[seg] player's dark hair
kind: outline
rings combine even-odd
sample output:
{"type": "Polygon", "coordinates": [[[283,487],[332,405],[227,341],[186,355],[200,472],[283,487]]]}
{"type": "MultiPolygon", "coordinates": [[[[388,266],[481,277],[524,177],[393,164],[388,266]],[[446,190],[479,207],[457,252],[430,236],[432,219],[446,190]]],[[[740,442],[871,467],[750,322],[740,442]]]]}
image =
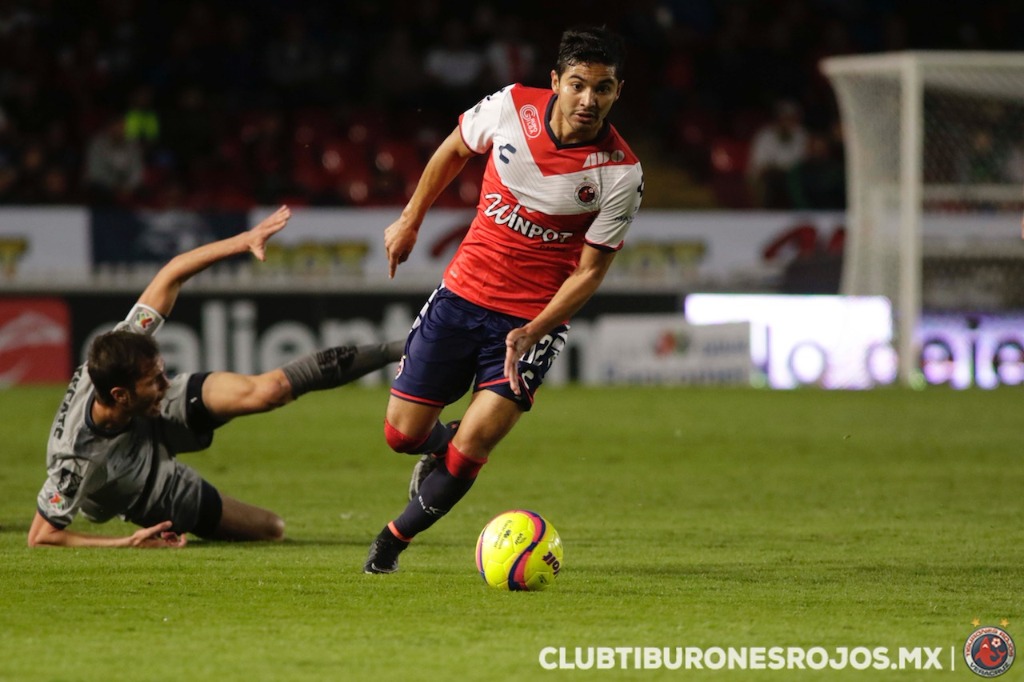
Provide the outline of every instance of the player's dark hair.
{"type": "Polygon", "coordinates": [[[622,81],[625,64],[625,45],[621,37],[603,26],[579,26],[568,29],[562,34],[556,62],[556,72],[560,77],[570,66],[585,63],[606,65],[614,68],[616,78],[622,81]]]}
{"type": "Polygon", "coordinates": [[[117,387],[128,388],[133,391],[137,382],[160,354],[158,346],[153,337],[128,331],[112,331],[96,337],[90,345],[87,361],[87,370],[95,388],[97,400],[106,405],[113,405],[112,390],[117,387]]]}

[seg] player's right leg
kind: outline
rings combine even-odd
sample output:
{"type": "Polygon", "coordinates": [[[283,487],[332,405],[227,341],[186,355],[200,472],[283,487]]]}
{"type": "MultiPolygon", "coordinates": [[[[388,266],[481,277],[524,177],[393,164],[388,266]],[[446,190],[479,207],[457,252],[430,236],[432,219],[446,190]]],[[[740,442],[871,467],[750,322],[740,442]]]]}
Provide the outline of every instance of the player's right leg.
{"type": "MultiPolygon", "coordinates": [[[[392,394],[389,400],[386,412],[384,428],[386,441],[390,448],[398,453],[413,454],[424,453],[423,458],[435,457],[428,450],[446,450],[450,437],[438,420],[444,405],[412,401],[392,394]]],[[[371,545],[364,567],[365,573],[394,573],[398,566],[398,555],[408,547],[409,538],[404,538],[391,522],[382,529],[371,545]]],[[[422,462],[417,462],[417,470],[422,462]]]]}
{"type": "Polygon", "coordinates": [[[483,390],[476,393],[460,423],[456,436],[448,445],[445,456],[439,464],[423,481],[416,496],[409,502],[402,513],[381,530],[371,546],[364,568],[365,573],[392,573],[398,570],[398,557],[416,535],[429,528],[446,514],[468,493],[490,453],[518,421],[523,412],[520,405],[491,391],[483,390]]]}
{"type": "Polygon", "coordinates": [[[471,385],[475,371],[479,340],[472,324],[467,324],[467,312],[457,296],[441,287],[433,293],[419,313],[407,340],[404,354],[392,387],[385,418],[385,437],[390,449],[399,453],[428,455],[444,453],[453,431],[438,420],[443,409],[463,396],[471,385]]]}
{"type": "Polygon", "coordinates": [[[420,455],[412,474],[409,490],[409,500],[414,498],[423,479],[438,466],[457,427],[458,420],[443,425],[439,420],[442,408],[437,406],[417,404],[392,396],[386,413],[384,430],[386,442],[392,450],[399,453],[420,455]]]}
{"type": "Polygon", "coordinates": [[[442,449],[447,443],[447,439],[438,439],[440,434],[435,433],[444,404],[415,402],[392,395],[389,399],[385,415],[384,433],[387,444],[394,452],[406,454],[418,454],[442,449]]]}
{"type": "MultiPolygon", "coordinates": [[[[390,448],[396,452],[412,454],[444,453],[450,450],[451,429],[440,423],[439,418],[445,406],[458,400],[470,387],[476,368],[479,339],[475,329],[479,326],[466,319],[474,312],[460,299],[442,287],[433,293],[418,315],[406,344],[406,351],[391,390],[384,426],[386,440],[390,448]]],[[[369,573],[389,573],[397,570],[398,554],[407,547],[410,536],[405,536],[391,521],[378,535],[372,544],[363,570],[369,573]]],[[[468,490],[468,484],[457,495],[452,504],[468,490]]],[[[434,467],[434,475],[442,467],[434,467]]]]}
{"type": "Polygon", "coordinates": [[[425,479],[439,467],[444,464],[447,447],[447,443],[455,436],[462,420],[453,420],[443,425],[448,437],[443,449],[439,449],[435,451],[422,454],[414,467],[410,480],[408,494],[408,499],[412,500],[416,498],[425,479]]]}

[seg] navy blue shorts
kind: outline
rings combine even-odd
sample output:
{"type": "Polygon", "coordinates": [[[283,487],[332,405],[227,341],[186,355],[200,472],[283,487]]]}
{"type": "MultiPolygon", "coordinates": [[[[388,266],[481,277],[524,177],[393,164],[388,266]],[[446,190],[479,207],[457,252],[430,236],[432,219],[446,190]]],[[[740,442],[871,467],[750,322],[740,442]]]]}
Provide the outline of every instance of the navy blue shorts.
{"type": "Polygon", "coordinates": [[[472,387],[474,391],[488,389],[517,403],[525,411],[529,410],[545,375],[567,341],[568,325],[559,325],[527,352],[519,363],[521,396],[514,395],[504,374],[506,350],[505,339],[510,330],[524,326],[529,320],[489,310],[468,301],[441,286],[430,297],[415,320],[405,345],[405,354],[391,389],[392,395],[405,400],[440,407],[456,402],[472,387]]]}

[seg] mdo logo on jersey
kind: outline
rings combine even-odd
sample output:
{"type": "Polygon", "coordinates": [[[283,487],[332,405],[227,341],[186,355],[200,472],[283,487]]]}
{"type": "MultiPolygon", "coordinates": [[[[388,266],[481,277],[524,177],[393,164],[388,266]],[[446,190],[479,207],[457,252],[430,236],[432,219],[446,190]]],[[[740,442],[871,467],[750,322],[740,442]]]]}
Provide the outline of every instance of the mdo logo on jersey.
{"type": "Polygon", "coordinates": [[[975,621],[976,628],[967,639],[964,646],[964,656],[967,666],[977,675],[990,678],[1000,676],[1010,668],[1015,658],[1015,644],[1005,628],[1009,623],[1004,620],[1001,627],[987,626],[978,627],[979,622],[975,621]]]}

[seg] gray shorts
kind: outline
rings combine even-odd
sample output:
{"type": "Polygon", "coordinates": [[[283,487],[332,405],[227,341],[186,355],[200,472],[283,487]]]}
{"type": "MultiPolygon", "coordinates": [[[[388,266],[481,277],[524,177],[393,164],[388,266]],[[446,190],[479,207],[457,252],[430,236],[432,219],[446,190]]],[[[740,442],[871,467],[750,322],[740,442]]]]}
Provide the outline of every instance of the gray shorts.
{"type": "MultiPolygon", "coordinates": [[[[201,537],[211,537],[218,526],[222,512],[222,502],[219,492],[193,469],[168,455],[162,450],[151,472],[139,501],[125,514],[125,519],[142,527],[149,527],[170,519],[173,523],[172,530],[177,533],[192,533],[201,537]]],[[[183,410],[186,424],[198,433],[208,434],[212,441],[212,430],[223,424],[210,415],[202,401],[202,386],[208,373],[189,375],[186,381],[173,382],[165,399],[170,410],[183,410]]]]}
{"type": "Polygon", "coordinates": [[[143,508],[137,513],[129,512],[125,519],[142,527],[149,527],[169,519],[173,522],[171,530],[179,534],[188,532],[201,537],[212,537],[219,523],[222,512],[222,501],[218,490],[189,466],[172,460],[173,471],[157,494],[148,496],[136,506],[143,508]]]}

